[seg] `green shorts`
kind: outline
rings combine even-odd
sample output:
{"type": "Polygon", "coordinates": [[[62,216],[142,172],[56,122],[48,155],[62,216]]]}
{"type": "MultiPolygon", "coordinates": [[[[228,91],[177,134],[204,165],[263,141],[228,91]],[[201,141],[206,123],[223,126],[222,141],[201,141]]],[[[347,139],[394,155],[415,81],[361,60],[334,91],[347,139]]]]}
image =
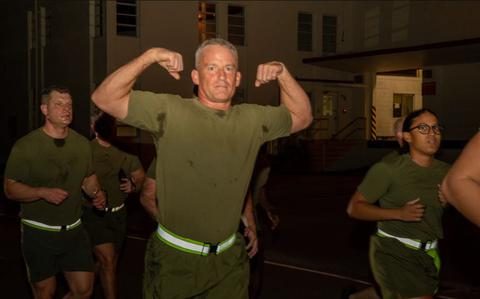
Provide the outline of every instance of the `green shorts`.
{"type": "Polygon", "coordinates": [[[157,238],[154,232],[148,242],[145,257],[145,269],[143,287],[144,299],[160,298],[164,299],[175,298],[215,298],[244,299],[248,298],[249,265],[243,236],[238,233],[235,243],[227,250],[217,255],[212,254],[204,256],[184,252],[167,245],[157,238]]]}
{"type": "Polygon", "coordinates": [[[56,232],[47,231],[22,224],[21,227],[22,235],[21,239],[22,245],[22,250],[25,261],[30,282],[35,283],[46,279],[53,276],[57,273],[62,272],[82,271],[93,272],[94,268],[90,242],[82,224],[72,230],[56,232]]]}
{"type": "Polygon", "coordinates": [[[373,274],[382,291],[383,299],[398,298],[398,294],[403,298],[409,298],[435,294],[439,284],[439,274],[433,258],[424,251],[409,248],[394,238],[384,237],[373,235],[370,241],[370,262],[373,274]]]}
{"type": "Polygon", "coordinates": [[[114,212],[106,212],[100,217],[92,208],[84,206],[82,220],[90,238],[92,246],[108,243],[113,243],[117,251],[120,251],[123,245],[126,233],[126,209],[125,207],[118,211],[114,212]]]}

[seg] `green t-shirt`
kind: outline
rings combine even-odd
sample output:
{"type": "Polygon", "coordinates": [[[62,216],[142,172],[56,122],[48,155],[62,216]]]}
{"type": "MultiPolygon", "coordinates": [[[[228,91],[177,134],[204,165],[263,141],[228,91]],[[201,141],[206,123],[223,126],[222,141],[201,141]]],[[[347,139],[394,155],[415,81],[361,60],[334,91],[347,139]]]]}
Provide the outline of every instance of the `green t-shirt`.
{"type": "Polygon", "coordinates": [[[421,222],[387,221],[379,221],[377,226],[386,232],[396,236],[422,240],[423,241],[438,239],[443,237],[443,232],[441,219],[443,214],[443,209],[438,198],[438,183],[439,185],[450,167],[447,163],[434,159],[431,166],[427,167],[422,167],[413,162],[408,154],[403,154],[395,158],[385,159],[371,167],[361,184],[358,186],[358,190],[370,203],[374,203],[378,201],[379,206],[385,208],[398,208],[402,207],[409,201],[420,198],[420,203],[426,206],[424,217],[421,222]]]}
{"type": "Polygon", "coordinates": [[[157,151],[156,176],[157,203],[159,212],[158,221],[172,231],[180,235],[200,241],[206,241],[214,243],[224,240],[237,230],[243,203],[259,147],[266,141],[288,135],[291,128],[291,115],[284,106],[275,107],[246,104],[234,106],[225,111],[214,110],[204,106],[196,99],[186,99],[173,95],[134,91],[130,95],[128,114],[123,122],[152,132],[157,151]]]}
{"type": "MultiPolygon", "coordinates": [[[[125,201],[128,195],[120,190],[119,172],[121,168],[128,177],[133,172],[142,168],[140,161],[136,156],[126,153],[113,146],[107,147],[100,145],[96,139],[95,139],[90,142],[93,156],[93,166],[101,186],[107,193],[108,207],[118,207],[125,201]]],[[[141,186],[137,186],[139,189],[141,186]]]]}
{"type": "Polygon", "coordinates": [[[12,148],[5,170],[5,177],[25,184],[32,187],[61,188],[69,193],[69,197],[59,205],[51,204],[43,199],[21,204],[21,217],[27,219],[41,222],[50,225],[65,225],[73,223],[81,217],[81,203],[82,197],[81,188],[84,178],[93,174],[91,150],[88,140],[70,128],[66,139],[55,139],[47,135],[41,127],[31,132],[17,141],[12,148]]]}

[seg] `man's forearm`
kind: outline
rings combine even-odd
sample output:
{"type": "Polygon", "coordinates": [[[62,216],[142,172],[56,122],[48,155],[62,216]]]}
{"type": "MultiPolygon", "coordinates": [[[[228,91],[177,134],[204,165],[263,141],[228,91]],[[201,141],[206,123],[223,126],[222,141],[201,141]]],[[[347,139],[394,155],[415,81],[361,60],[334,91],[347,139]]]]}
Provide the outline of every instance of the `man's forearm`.
{"type": "Polygon", "coordinates": [[[130,177],[131,180],[134,185],[133,190],[133,192],[137,192],[138,193],[142,188],[145,178],[145,173],[143,169],[144,168],[141,168],[131,172],[130,177]]]}
{"type": "Polygon", "coordinates": [[[140,195],[140,202],[144,208],[148,215],[150,215],[155,220],[158,213],[158,211],[156,201],[156,181],[148,177],[146,177],[143,184],[142,191],[140,195]]]}
{"type": "Polygon", "coordinates": [[[123,119],[127,116],[128,110],[128,105],[130,92],[138,76],[148,67],[153,63],[157,63],[166,70],[170,75],[176,79],[180,79],[180,73],[183,69],[183,60],[180,54],[164,48],[151,48],[127,64],[121,67],[105,79],[100,86],[96,89],[92,95],[92,101],[103,111],[119,119],[123,119]]]}
{"type": "Polygon", "coordinates": [[[30,202],[35,201],[41,199],[40,195],[41,191],[41,187],[32,187],[28,185],[12,180],[5,178],[4,183],[4,190],[5,194],[8,199],[20,202],[30,202]]]}
{"type": "Polygon", "coordinates": [[[282,74],[278,77],[278,81],[280,88],[280,95],[281,103],[289,110],[292,115],[292,133],[299,131],[309,126],[312,120],[312,112],[309,98],[303,89],[295,79],[294,79],[285,66],[283,66],[282,74]]]}
{"type": "Polygon", "coordinates": [[[82,186],[83,191],[90,197],[92,198],[96,197],[96,194],[100,191],[101,187],[97,177],[95,173],[84,179],[82,186]]]}
{"type": "Polygon", "coordinates": [[[251,192],[249,192],[247,196],[245,205],[243,213],[243,215],[246,219],[248,224],[248,227],[254,231],[256,231],[256,224],[255,220],[254,213],[253,201],[251,192]]]}

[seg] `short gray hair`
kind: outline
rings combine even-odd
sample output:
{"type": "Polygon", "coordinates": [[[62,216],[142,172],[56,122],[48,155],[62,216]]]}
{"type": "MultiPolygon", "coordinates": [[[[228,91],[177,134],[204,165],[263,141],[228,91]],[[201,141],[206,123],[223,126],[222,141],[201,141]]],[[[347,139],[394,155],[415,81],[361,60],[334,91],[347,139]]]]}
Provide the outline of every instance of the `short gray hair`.
{"type": "Polygon", "coordinates": [[[199,45],[195,53],[195,67],[199,66],[201,56],[203,51],[207,46],[216,45],[224,47],[230,50],[238,64],[238,53],[236,48],[233,44],[228,41],[221,38],[212,38],[206,40],[199,45]]]}

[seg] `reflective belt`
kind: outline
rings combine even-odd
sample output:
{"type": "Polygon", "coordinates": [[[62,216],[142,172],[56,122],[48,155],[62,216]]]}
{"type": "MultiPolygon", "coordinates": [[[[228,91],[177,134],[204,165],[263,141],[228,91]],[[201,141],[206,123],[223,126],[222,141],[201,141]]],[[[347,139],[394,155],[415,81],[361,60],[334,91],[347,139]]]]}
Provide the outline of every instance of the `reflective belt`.
{"type": "Polygon", "coordinates": [[[110,212],[116,212],[122,209],[125,205],[123,202],[120,206],[109,208],[111,207],[107,207],[106,206],[105,211],[110,212]]]}
{"type": "Polygon", "coordinates": [[[25,219],[21,219],[22,223],[31,227],[43,230],[50,231],[58,232],[73,229],[77,227],[81,224],[81,219],[79,219],[73,223],[68,225],[54,226],[31,220],[25,219]]]}
{"type": "Polygon", "coordinates": [[[421,249],[426,251],[434,249],[436,249],[438,244],[437,240],[432,241],[422,242],[418,240],[411,239],[394,236],[383,231],[379,228],[378,227],[377,234],[380,236],[394,238],[404,244],[408,247],[415,249],[421,249]]]}
{"type": "Polygon", "coordinates": [[[201,242],[187,238],[177,235],[166,229],[166,228],[159,224],[157,230],[156,234],[158,238],[166,244],[172,247],[184,252],[206,256],[211,253],[218,254],[228,249],[234,244],[236,237],[235,233],[225,240],[215,245],[207,242],[201,242]]]}

